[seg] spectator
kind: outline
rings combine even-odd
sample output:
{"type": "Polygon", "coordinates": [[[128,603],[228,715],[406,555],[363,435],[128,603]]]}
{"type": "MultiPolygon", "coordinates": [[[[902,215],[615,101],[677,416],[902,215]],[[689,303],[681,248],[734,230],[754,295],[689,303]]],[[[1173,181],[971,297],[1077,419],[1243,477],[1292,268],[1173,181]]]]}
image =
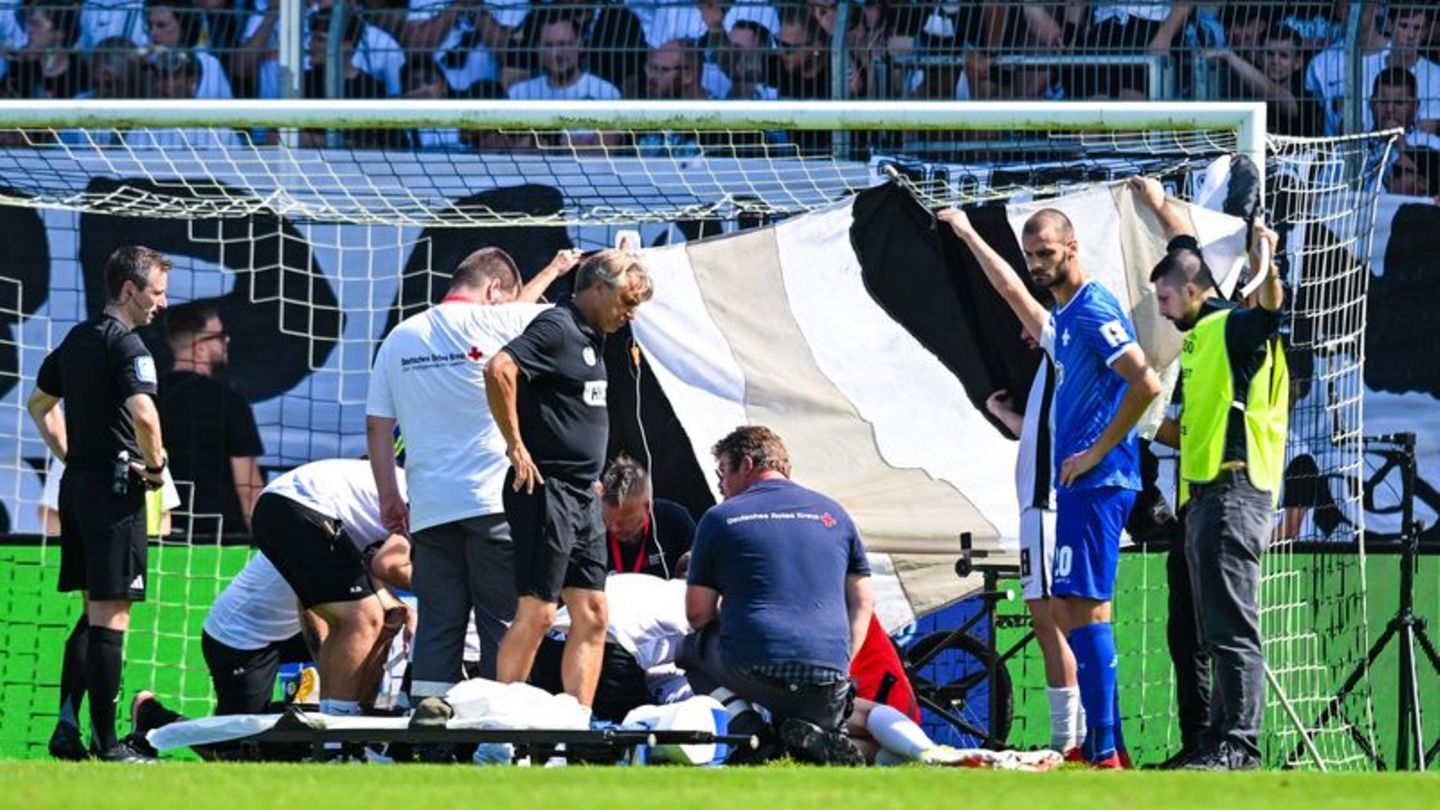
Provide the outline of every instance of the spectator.
{"type": "Polygon", "coordinates": [[[1408,147],[1433,150],[1440,149],[1440,136],[1421,130],[1418,125],[1417,114],[1420,106],[1417,97],[1417,84],[1414,74],[1402,67],[1392,67],[1386,69],[1376,76],[1370,92],[1367,113],[1378,130],[1400,129],[1404,131],[1404,145],[1408,147]]]}
{"type": "MultiPolygon", "coordinates": [[[[1124,4],[1097,4],[1091,18],[1091,26],[1083,39],[1084,45],[1093,53],[1145,52],[1154,55],[1169,56],[1192,11],[1192,3],[1152,0],[1148,2],[1124,4]]],[[[1103,97],[1125,99],[1144,99],[1154,94],[1157,89],[1148,87],[1147,72],[1143,67],[1131,66],[1101,67],[1081,70],[1077,77],[1078,95],[1085,97],[1103,97]]]]}
{"type": "Polygon", "coordinates": [[[200,78],[195,99],[226,99],[234,97],[226,69],[214,55],[199,49],[203,28],[201,15],[189,0],[146,0],[147,31],[151,44],[159,48],[191,50],[198,65],[200,78]]]}
{"type": "Polygon", "coordinates": [[[1429,44],[1432,30],[1433,12],[1430,8],[1417,6],[1407,7],[1392,6],[1389,12],[1391,47],[1377,67],[1381,69],[1397,67],[1406,69],[1415,77],[1417,89],[1415,96],[1418,106],[1415,127],[1423,132],[1435,134],[1440,127],[1440,65],[1420,54],[1429,44]]]}
{"type": "Polygon", "coordinates": [[[540,26],[537,38],[542,75],[512,85],[507,92],[510,99],[617,100],[621,98],[619,90],[609,83],[583,70],[580,61],[580,26],[574,17],[558,14],[540,26]]]}
{"type": "Polygon", "coordinates": [[[229,61],[230,77],[234,88],[238,88],[239,93],[246,96],[279,97],[278,62],[274,55],[279,46],[278,27],[280,3],[260,0],[255,11],[248,16],[239,39],[239,44],[229,61]],[[263,2],[263,11],[258,7],[263,2]]]}
{"type": "Polygon", "coordinates": [[[770,83],[772,79],[767,71],[775,45],[775,38],[771,30],[757,22],[749,20],[738,20],[727,34],[728,45],[718,53],[721,66],[731,83],[730,98],[744,100],[774,100],[778,98],[778,90],[770,83]]]}
{"type": "MultiPolygon", "coordinates": [[[[1345,86],[1353,52],[1347,48],[1342,39],[1314,56],[1307,69],[1305,89],[1314,98],[1319,100],[1325,112],[1325,135],[1339,135],[1346,129],[1343,120],[1345,86]]],[[[1358,40],[1361,57],[1365,62],[1365,83],[1369,84],[1379,71],[1388,41],[1377,29],[1379,3],[1367,3],[1363,5],[1358,40]]],[[[1333,11],[1342,23],[1348,18],[1349,3],[1337,2],[1333,11]]]]}
{"type": "Polygon", "coordinates": [[[1390,194],[1417,197],[1435,197],[1440,194],[1440,152],[1430,148],[1404,147],[1396,150],[1389,171],[1383,176],[1384,188],[1390,194]]]}
{"type": "Polygon", "coordinates": [[[709,94],[700,83],[704,65],[701,53],[692,44],[678,39],[666,42],[650,51],[645,73],[644,97],[649,99],[668,100],[697,100],[718,98],[709,94]]]}
{"type": "Polygon", "coordinates": [[[8,80],[15,97],[29,99],[62,99],[73,98],[88,88],[87,65],[74,50],[78,23],[78,4],[70,0],[27,0],[23,8],[27,41],[10,59],[8,80]]]}
{"type": "Polygon", "coordinates": [[[525,18],[528,0],[491,0],[482,4],[473,0],[409,0],[409,12],[400,31],[400,40],[409,52],[433,52],[435,59],[445,70],[451,86],[458,92],[466,91],[475,81],[500,79],[501,63],[514,31],[525,18]]]}
{"type": "Polygon", "coordinates": [[[593,11],[593,18],[588,9],[584,12],[588,21],[584,37],[587,65],[593,73],[616,87],[623,87],[643,75],[648,50],[645,30],[635,12],[621,4],[600,4],[593,11]]]}
{"type": "Polygon", "coordinates": [[[243,397],[213,375],[228,363],[229,336],[217,311],[207,303],[193,302],[172,308],[166,315],[165,332],[175,361],[172,370],[160,379],[159,396],[162,429],[170,439],[171,463],[176,480],[193,483],[193,525],[196,536],[248,531],[252,509],[264,486],[257,459],[264,451],[249,403],[243,397]]]}
{"type": "MultiPolygon", "coordinates": [[[[201,83],[201,68],[193,53],[182,50],[167,50],[156,53],[149,66],[151,72],[145,76],[154,80],[148,83],[156,96],[169,99],[195,99],[201,83]]],[[[169,128],[132,130],[125,138],[126,145],[134,147],[185,148],[205,148],[239,146],[246,142],[235,130],[222,128],[169,128]]]]}
{"type": "Polygon", "coordinates": [[[1323,126],[1324,110],[1306,91],[1299,35],[1292,29],[1275,25],[1265,34],[1253,60],[1241,55],[1231,48],[1207,51],[1207,55],[1218,60],[1223,67],[1222,87],[1225,97],[1264,100],[1267,105],[1269,131],[1279,134],[1297,136],[1317,136],[1323,126]]]}
{"type": "Polygon", "coordinates": [[[782,14],[778,42],[777,90],[781,98],[801,100],[824,99],[830,98],[829,57],[818,26],[808,10],[787,7],[782,14]]]}
{"type": "MultiPolygon", "coordinates": [[[[382,81],[364,72],[354,64],[354,56],[361,39],[365,23],[358,15],[346,14],[343,25],[341,46],[339,50],[343,76],[342,98],[366,99],[385,98],[387,94],[382,81]]],[[[309,44],[310,68],[305,77],[305,98],[328,98],[326,71],[329,53],[329,39],[331,27],[331,12],[327,9],[316,12],[311,19],[311,33],[309,44]]]]}
{"type": "MultiPolygon", "coordinates": [[[[450,98],[452,94],[445,74],[429,54],[418,54],[401,72],[405,98],[438,100],[450,98]]],[[[431,128],[421,128],[409,132],[410,144],[413,148],[431,148],[452,149],[461,147],[460,131],[455,128],[438,129],[431,128]]]]}
{"type": "Polygon", "coordinates": [[[91,97],[105,99],[132,99],[153,97],[153,91],[150,69],[142,50],[126,37],[112,37],[99,42],[90,54],[91,97]]]}

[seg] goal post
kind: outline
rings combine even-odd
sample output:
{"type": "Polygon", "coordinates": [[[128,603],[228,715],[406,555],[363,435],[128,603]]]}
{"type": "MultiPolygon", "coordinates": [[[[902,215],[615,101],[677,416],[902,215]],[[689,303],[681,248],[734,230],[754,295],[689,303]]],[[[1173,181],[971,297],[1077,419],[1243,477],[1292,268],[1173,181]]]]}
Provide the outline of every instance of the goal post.
{"type": "MultiPolygon", "coordinates": [[[[1294,140],[1267,137],[1265,106],[1258,102],[504,102],[387,100],[59,101],[44,104],[0,99],[0,219],[48,247],[24,267],[18,250],[0,259],[0,347],[15,346],[13,366],[1,355],[0,475],[15,530],[31,532],[45,456],[22,407],[40,357],[86,314],[96,256],[116,239],[151,234],[178,262],[170,287],[177,300],[227,297],[274,349],[265,361],[281,370],[249,392],[266,442],[265,465],[278,470],[314,459],[364,453],[363,404],[373,350],[391,325],[429,303],[463,250],[495,243],[545,259],[559,246],[607,247],[619,229],[637,228],[647,246],[672,245],[819,211],[884,178],[883,164],[915,169],[904,181],[927,207],[1056,196],[1143,172],[1164,177],[1178,196],[1195,199],[1208,166],[1236,153],[1251,157],[1276,225],[1290,233],[1298,346],[1316,359],[1292,425],[1292,452],[1312,455],[1340,526],[1323,532],[1356,553],[1309,555],[1295,549],[1315,531],[1307,522],[1266,558],[1262,619],[1277,686],[1288,700],[1267,707],[1268,764],[1309,766],[1289,753],[1302,738],[1325,767],[1364,767],[1354,739],[1376,739],[1368,689],[1359,690],[1349,713],[1309,729],[1336,685],[1367,647],[1359,453],[1365,281],[1377,178],[1374,139],[1294,140]],[[301,146],[295,137],[268,142],[256,132],[328,130],[550,132],[525,151],[301,146]],[[954,133],[981,146],[969,152],[914,155],[894,133],[954,133]],[[669,131],[714,135],[692,146],[638,136],[669,131]],[[592,130],[630,135],[612,143],[583,143],[565,133],[592,130]],[[809,130],[845,135],[814,149],[796,134],[809,130]],[[784,138],[742,138],[731,134],[773,132],[784,138]]],[[[183,530],[155,549],[159,576],[149,605],[138,611],[125,685],[177,696],[183,711],[202,715],[208,707],[197,632],[212,599],[249,551],[206,545],[183,530]]],[[[0,754],[37,752],[53,716],[54,661],[65,618],[53,595],[54,538],[22,548],[0,547],[0,583],[20,608],[1,618],[18,641],[0,653],[1,671],[33,665],[30,693],[0,701],[0,754]]],[[[1149,760],[1176,746],[1169,660],[1164,653],[1165,584],[1158,555],[1126,555],[1126,591],[1117,598],[1127,685],[1121,701],[1149,760]]],[[[1016,657],[1017,711],[1039,715],[1045,688],[1032,651],[1016,657]]],[[[1021,724],[1011,742],[1044,745],[1021,724]]]]}

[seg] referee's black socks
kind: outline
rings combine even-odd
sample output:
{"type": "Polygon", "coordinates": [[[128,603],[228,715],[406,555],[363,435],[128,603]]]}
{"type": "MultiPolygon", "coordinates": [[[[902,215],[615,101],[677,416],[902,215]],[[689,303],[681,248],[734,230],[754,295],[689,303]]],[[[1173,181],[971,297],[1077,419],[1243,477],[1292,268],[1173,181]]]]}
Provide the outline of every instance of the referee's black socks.
{"type": "Polygon", "coordinates": [[[87,658],[90,630],[88,616],[82,612],[65,644],[61,674],[60,689],[59,723],[79,728],[78,710],[86,692],[87,682],[87,658]]]}
{"type": "Polygon", "coordinates": [[[92,726],[92,745],[103,753],[117,745],[116,724],[117,703],[120,691],[124,632],[102,627],[90,627],[87,656],[89,709],[92,726]]]}

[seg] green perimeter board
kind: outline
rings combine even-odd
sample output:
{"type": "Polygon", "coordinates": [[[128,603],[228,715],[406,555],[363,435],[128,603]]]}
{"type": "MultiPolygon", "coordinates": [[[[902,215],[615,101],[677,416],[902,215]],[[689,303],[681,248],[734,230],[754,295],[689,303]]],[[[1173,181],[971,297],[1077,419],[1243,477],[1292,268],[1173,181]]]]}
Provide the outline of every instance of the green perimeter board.
{"type": "MultiPolygon", "coordinates": [[[[0,759],[41,758],[55,719],[61,650],[77,615],[79,598],[54,592],[57,547],[0,545],[0,617],[0,759]]],[[[121,725],[128,722],[124,708],[135,691],[149,687],[180,712],[199,717],[211,709],[210,683],[198,644],[204,620],[214,596],[254,552],[249,547],[169,546],[151,547],[149,601],[136,607],[126,651],[125,691],[122,697],[121,725]]],[[[1121,701],[1128,743],[1138,762],[1157,761],[1178,746],[1179,734],[1174,718],[1172,681],[1165,636],[1166,597],[1163,554],[1122,555],[1116,605],[1117,645],[1120,651],[1121,701]]],[[[1016,721],[1009,741],[1019,747],[1042,746],[1048,741],[1048,713],[1038,649],[1032,642],[1010,665],[1016,684],[1016,721]]],[[[1370,673],[1381,752],[1392,762],[1395,739],[1396,655],[1393,646],[1370,673]]],[[[1370,594],[1368,610],[1372,638],[1378,635],[1395,608],[1398,583],[1398,558],[1373,555],[1366,560],[1370,594]]],[[[1440,620],[1440,557],[1424,557],[1417,577],[1416,602],[1419,615],[1440,620]]],[[[1440,734],[1440,679],[1421,667],[1422,703],[1432,721],[1426,731],[1432,741],[1440,734]]],[[[1338,565],[1326,575],[1332,579],[1354,575],[1354,565],[1338,565]]],[[[1343,641],[1347,651],[1363,643],[1355,630],[1343,641]]],[[[1001,630],[1000,644],[1017,639],[1022,630],[1001,630]]],[[[1282,723],[1277,712],[1266,715],[1267,725],[1282,723]]],[[[1024,611],[1018,600],[1003,608],[1007,612],[1024,611]]],[[[1313,701],[1300,707],[1317,713],[1320,706],[1313,701]]],[[[1303,557],[1295,556],[1298,570],[1307,570],[1303,557]]]]}

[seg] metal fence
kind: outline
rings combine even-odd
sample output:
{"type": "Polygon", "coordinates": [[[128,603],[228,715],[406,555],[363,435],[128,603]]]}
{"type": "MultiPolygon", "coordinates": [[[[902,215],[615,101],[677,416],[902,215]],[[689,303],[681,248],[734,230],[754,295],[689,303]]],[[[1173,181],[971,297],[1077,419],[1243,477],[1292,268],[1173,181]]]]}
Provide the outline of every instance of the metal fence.
{"type": "Polygon", "coordinates": [[[1431,2],[1072,2],[1055,3],[984,0],[639,0],[583,3],[516,0],[0,0],[3,94],[16,98],[123,97],[357,97],[805,99],[813,98],[1030,99],[1264,99],[1271,105],[1272,130],[1287,134],[1333,134],[1395,126],[1412,130],[1415,145],[1440,148],[1440,70],[1435,10],[1431,2]]]}

